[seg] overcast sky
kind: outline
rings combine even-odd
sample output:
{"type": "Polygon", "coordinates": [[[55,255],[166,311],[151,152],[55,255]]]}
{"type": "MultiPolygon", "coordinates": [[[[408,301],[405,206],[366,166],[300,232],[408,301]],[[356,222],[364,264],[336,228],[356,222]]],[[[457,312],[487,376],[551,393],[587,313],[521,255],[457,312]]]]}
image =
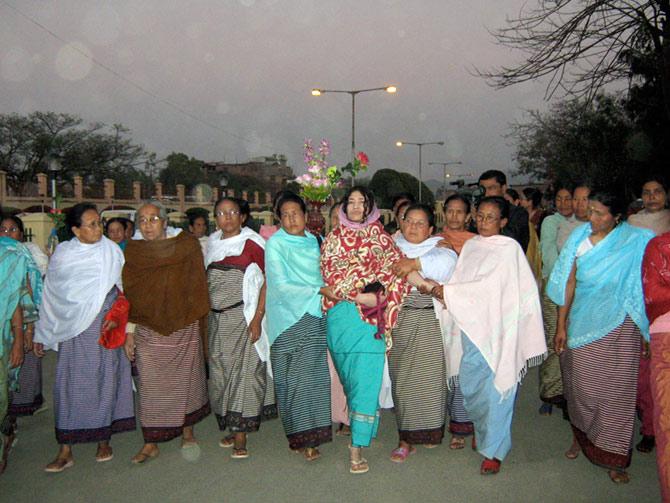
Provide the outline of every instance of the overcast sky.
{"type": "Polygon", "coordinates": [[[349,95],[329,94],[311,97],[310,88],[351,89],[397,85],[397,95],[376,92],[359,95],[356,102],[357,148],[368,153],[373,169],[390,168],[418,173],[417,147],[396,148],[395,141],[446,141],[445,147],[424,146],[424,179],[441,179],[441,168],[427,166],[429,161],[462,161],[464,166],[453,166],[454,174],[500,169],[509,173],[515,169],[511,140],[505,137],[510,122],[520,118],[524,109],[545,107],[542,83],[527,84],[502,91],[492,90],[483,79],[473,76],[473,69],[517,61],[524,56],[496,45],[488,31],[504,25],[506,16],[515,16],[526,0],[204,0],[200,1],[146,0],[83,1],[0,0],[0,113],[27,113],[38,110],[74,113],[91,122],[121,123],[130,128],[134,140],[162,157],[175,150],[208,161],[246,161],[249,157],[278,153],[287,155],[296,174],[302,172],[302,140],[327,138],[333,145],[332,162],[346,164],[350,154],[351,101],[349,95]]]}

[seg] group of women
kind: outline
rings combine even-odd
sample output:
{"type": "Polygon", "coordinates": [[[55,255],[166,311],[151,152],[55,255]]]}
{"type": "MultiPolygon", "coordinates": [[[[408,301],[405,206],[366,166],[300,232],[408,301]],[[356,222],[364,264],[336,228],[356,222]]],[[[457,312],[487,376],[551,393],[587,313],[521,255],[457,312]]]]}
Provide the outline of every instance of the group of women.
{"type": "MultiPolygon", "coordinates": [[[[541,290],[518,242],[501,234],[509,215],[509,203],[499,196],[483,197],[473,210],[469,199],[457,194],[445,200],[445,228],[438,233],[432,208],[399,199],[397,230],[392,236],[384,230],[372,192],[363,187],[350,188],[332,214],[336,224],[321,243],[306,228],[306,203],[296,194],[282,191],[274,206],[281,227],[267,241],[245,225],[250,217],[247,202],[225,196],[214,205],[217,231],[209,237],[204,257],[209,309],[204,347],[194,350],[209,362],[209,407],[199,403],[199,421],[213,408],[220,429],[227,433],[219,442],[236,459],[249,457],[248,436],[279,411],[290,449],[311,461],[320,457],[319,446],[331,440],[336,401],[345,399],[350,433],[349,472],[360,475],[370,469],[362,451],[377,434],[383,397],[390,387],[398,433],[398,446],[390,453],[391,462],[404,463],[421,444],[429,448],[441,443],[448,426],[451,449],[463,449],[467,435],[482,457],[481,474],[497,473],[511,448],[511,427],[518,384],[529,369],[552,355],[550,375],[558,375],[559,385],[545,385],[541,393],[548,403],[566,403],[574,440],[566,456],[574,459],[581,451],[593,462],[606,468],[614,482],[627,482],[634,426],[642,341],[651,334],[668,333],[667,319],[667,245],[660,241],[645,277],[656,278],[653,315],[646,304],[641,271],[646,247],[655,232],[625,222],[625,207],[617,196],[587,189],[588,212],[574,224],[576,192],[561,187],[556,193],[557,218],[545,217],[541,230],[543,261],[541,290]],[[566,243],[548,245],[565,222],[573,226],[566,243]],[[471,218],[475,221],[477,234],[467,231],[471,218]]],[[[68,212],[68,225],[75,237],[59,246],[50,261],[43,294],[40,275],[29,252],[10,234],[16,220],[3,218],[2,277],[12,277],[3,315],[2,369],[18,368],[28,353],[39,358],[45,348],[59,348],[55,390],[56,432],[61,451],[46,471],[60,471],[73,465],[72,444],[98,441],[97,461],[108,461],[113,455],[109,441],[113,433],[135,429],[131,369],[120,331],[129,315],[121,280],[125,257],[118,246],[103,236],[99,214],[90,204],[68,212]],[[41,303],[34,339],[28,334],[41,303]]],[[[643,188],[646,213],[666,211],[653,180],[643,188]]],[[[187,418],[177,423],[186,449],[196,442],[187,418]]],[[[663,434],[657,430],[659,461],[669,446],[663,434]]],[[[151,218],[170,236],[165,219],[157,211],[151,218]]],[[[666,369],[660,362],[649,371],[660,379],[666,369]]],[[[524,193],[535,215],[537,196],[524,193]]],[[[147,450],[139,463],[154,458],[158,451],[147,450]]],[[[11,414],[2,429],[10,439],[11,414]]],[[[151,239],[150,232],[139,225],[143,239],[151,239]]]]}

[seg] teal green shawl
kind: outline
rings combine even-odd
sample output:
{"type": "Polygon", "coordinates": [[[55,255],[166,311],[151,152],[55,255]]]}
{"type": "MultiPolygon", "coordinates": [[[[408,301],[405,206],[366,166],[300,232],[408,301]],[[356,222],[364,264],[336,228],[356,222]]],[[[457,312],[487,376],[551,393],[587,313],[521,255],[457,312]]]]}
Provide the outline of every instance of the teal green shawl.
{"type": "Polygon", "coordinates": [[[322,317],[320,288],[324,285],[320,271],[320,250],[315,236],[306,231],[304,236],[290,235],[281,228],[266,243],[265,254],[267,287],[266,312],[267,331],[270,343],[274,342],[279,335],[299,321],[307,313],[319,318],[322,317]]]}
{"type": "Polygon", "coordinates": [[[13,340],[13,334],[11,328],[11,319],[16,309],[20,305],[23,311],[24,323],[34,322],[37,318],[37,308],[40,304],[42,288],[42,281],[40,272],[29,250],[22,243],[7,237],[0,237],[0,281],[3,285],[0,289],[0,358],[4,356],[11,348],[13,340]],[[31,297],[28,285],[28,280],[33,294],[31,297]]]}

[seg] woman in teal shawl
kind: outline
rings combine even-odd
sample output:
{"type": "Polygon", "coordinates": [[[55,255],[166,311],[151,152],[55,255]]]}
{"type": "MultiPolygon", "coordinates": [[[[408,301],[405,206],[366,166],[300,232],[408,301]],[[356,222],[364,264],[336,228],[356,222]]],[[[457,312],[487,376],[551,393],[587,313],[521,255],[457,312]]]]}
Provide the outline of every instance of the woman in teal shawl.
{"type": "Polygon", "coordinates": [[[7,415],[9,400],[9,390],[14,388],[18,380],[18,374],[24,355],[24,351],[32,349],[32,340],[30,335],[24,331],[26,324],[33,323],[37,318],[37,305],[41,295],[42,282],[40,273],[28,249],[16,240],[6,237],[0,237],[0,299],[0,432],[2,436],[0,443],[0,473],[4,472],[6,466],[8,452],[13,442],[15,433],[14,426],[7,415]]]}
{"type": "Polygon", "coordinates": [[[266,318],[268,338],[271,345],[270,355],[274,377],[277,403],[290,448],[296,452],[303,452],[308,462],[317,459],[320,455],[317,446],[332,440],[330,401],[330,380],[327,360],[326,325],[321,308],[321,294],[324,289],[319,267],[320,251],[315,236],[305,230],[305,204],[300,197],[292,193],[283,193],[275,207],[282,226],[267,242],[265,251],[267,286],[266,318]]]}
{"type": "Polygon", "coordinates": [[[646,245],[654,236],[653,232],[619,222],[625,208],[625,203],[609,193],[594,193],[589,196],[590,222],[575,229],[566,242],[551,273],[546,294],[560,307],[554,350],[560,355],[565,395],[574,436],[573,444],[565,456],[574,460],[582,451],[591,462],[607,469],[610,477],[615,483],[626,483],[629,479],[625,469],[630,465],[634,427],[638,368],[642,336],[649,340],[649,325],[645,310],[641,273],[641,265],[646,245]]]}

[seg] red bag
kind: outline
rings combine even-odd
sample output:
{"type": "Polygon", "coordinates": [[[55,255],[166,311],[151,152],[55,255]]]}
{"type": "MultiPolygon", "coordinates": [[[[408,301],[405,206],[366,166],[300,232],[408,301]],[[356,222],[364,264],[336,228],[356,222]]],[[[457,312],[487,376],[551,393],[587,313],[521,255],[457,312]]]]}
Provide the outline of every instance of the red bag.
{"type": "Polygon", "coordinates": [[[130,304],[123,294],[120,293],[109,312],[105,316],[105,320],[113,321],[117,324],[116,328],[109,330],[103,330],[98,343],[107,349],[115,349],[124,345],[126,338],[126,326],[129,314],[130,304]]]}

